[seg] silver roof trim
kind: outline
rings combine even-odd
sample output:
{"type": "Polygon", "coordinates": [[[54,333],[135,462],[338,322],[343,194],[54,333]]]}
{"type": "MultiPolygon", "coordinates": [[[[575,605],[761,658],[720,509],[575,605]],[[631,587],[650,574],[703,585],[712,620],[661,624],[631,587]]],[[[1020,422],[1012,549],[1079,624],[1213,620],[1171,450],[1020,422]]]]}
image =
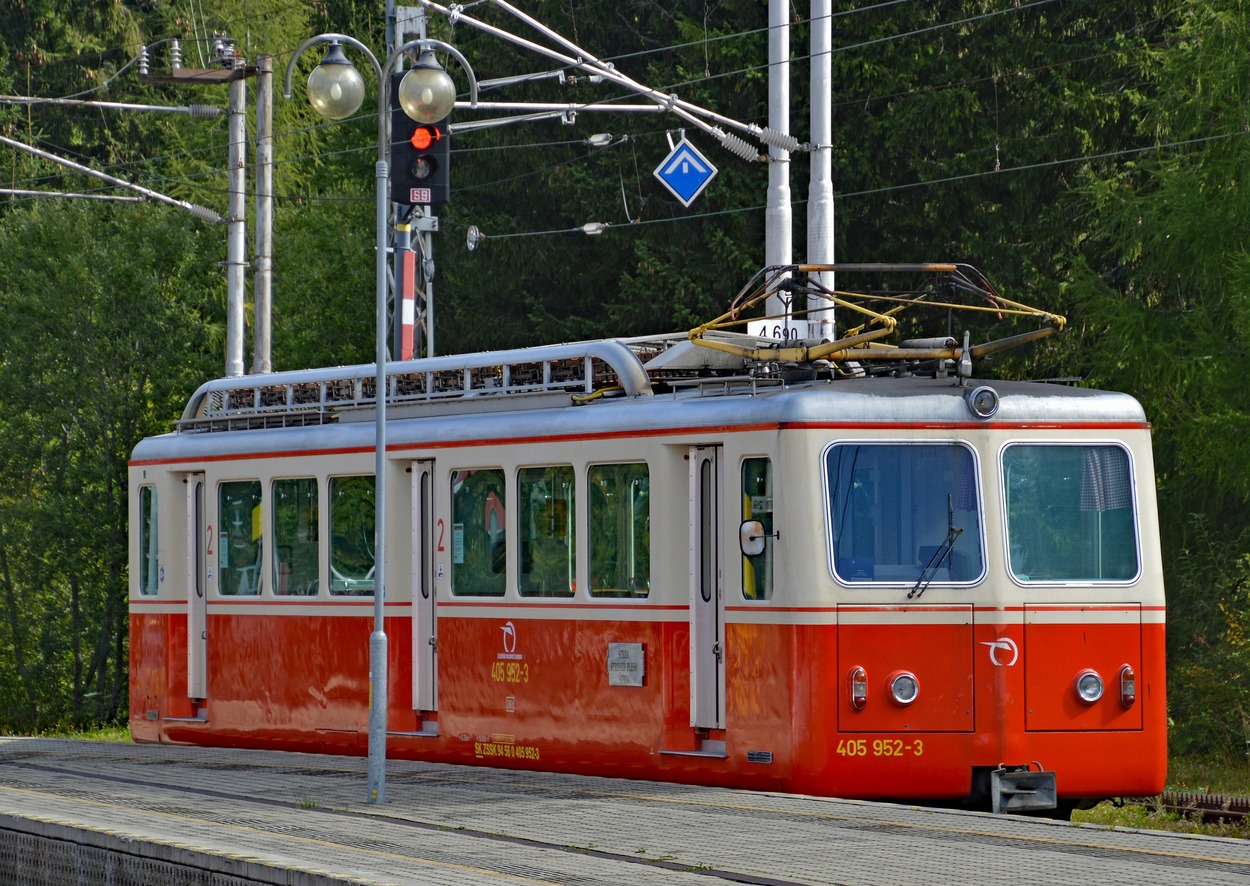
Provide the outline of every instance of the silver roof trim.
{"type": "MultiPolygon", "coordinates": [[[[477,397],[548,393],[590,393],[596,388],[592,361],[601,361],[613,371],[626,397],[651,396],[651,381],[639,358],[629,346],[615,339],[438,357],[388,363],[386,369],[389,404],[477,397]]],[[[362,364],[353,366],[304,370],[217,379],[204,384],[193,394],[182,415],[181,423],[190,424],[206,420],[290,414],[324,414],[337,409],[375,405],[376,364],[362,364]]]]}

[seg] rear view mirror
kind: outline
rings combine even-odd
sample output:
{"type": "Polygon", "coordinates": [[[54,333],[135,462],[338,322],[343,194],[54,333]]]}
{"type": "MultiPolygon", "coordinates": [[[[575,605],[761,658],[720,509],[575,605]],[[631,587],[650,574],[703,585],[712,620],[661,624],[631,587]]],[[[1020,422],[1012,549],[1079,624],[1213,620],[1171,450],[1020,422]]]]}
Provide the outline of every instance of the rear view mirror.
{"type": "Polygon", "coordinates": [[[747,520],[741,524],[739,533],[740,547],[744,556],[751,557],[758,556],[764,552],[766,541],[768,536],[761,522],[757,520],[747,520]]]}

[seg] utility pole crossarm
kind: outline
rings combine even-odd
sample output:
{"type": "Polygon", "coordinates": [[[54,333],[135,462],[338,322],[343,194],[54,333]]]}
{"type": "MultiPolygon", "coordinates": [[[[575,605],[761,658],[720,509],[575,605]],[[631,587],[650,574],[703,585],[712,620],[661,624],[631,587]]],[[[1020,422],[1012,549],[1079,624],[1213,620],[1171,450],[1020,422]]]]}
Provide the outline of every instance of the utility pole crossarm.
{"type": "Polygon", "coordinates": [[[92,176],[114,185],[135,191],[147,199],[159,202],[182,209],[203,220],[213,223],[219,223],[225,220],[221,216],[212,210],[184,200],[179,200],[91,168],[35,147],[0,135],[0,143],[16,149],[24,151],[84,174],[92,176]]]}

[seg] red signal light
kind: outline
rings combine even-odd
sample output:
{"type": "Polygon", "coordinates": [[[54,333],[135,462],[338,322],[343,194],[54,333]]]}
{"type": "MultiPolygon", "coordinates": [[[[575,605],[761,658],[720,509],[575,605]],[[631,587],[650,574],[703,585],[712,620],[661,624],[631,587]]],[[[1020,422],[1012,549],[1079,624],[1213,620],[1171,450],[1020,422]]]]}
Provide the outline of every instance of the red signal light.
{"type": "Polygon", "coordinates": [[[420,126],[415,129],[411,138],[411,142],[414,148],[418,150],[426,150],[430,148],[432,144],[441,138],[441,134],[436,127],[420,126]]]}

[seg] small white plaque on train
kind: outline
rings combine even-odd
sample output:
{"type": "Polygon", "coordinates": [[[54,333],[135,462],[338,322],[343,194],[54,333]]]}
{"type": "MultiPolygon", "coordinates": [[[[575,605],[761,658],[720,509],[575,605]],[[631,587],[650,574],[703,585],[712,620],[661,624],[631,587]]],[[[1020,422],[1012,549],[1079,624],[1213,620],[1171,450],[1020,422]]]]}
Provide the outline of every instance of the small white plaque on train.
{"type": "Polygon", "coordinates": [[[642,643],[609,643],[607,657],[607,669],[610,686],[643,686],[645,675],[645,651],[642,643]]]}
{"type": "Polygon", "coordinates": [[[790,319],[788,326],[785,318],[778,317],[771,320],[752,320],[747,323],[747,333],[758,338],[785,340],[802,339],[805,334],[805,326],[801,328],[795,320],[790,319]]]}

